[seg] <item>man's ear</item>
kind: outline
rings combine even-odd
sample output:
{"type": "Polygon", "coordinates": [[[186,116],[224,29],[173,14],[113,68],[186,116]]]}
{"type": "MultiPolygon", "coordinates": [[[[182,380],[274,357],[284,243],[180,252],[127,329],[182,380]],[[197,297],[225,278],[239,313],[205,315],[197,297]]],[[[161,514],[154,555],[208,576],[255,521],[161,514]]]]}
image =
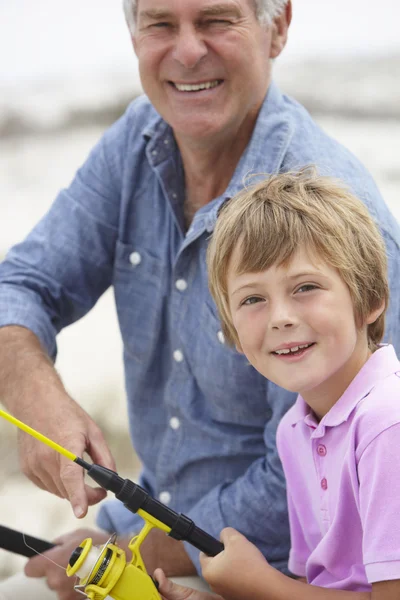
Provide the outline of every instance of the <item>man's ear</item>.
{"type": "Polygon", "coordinates": [[[371,312],[368,316],[366,320],[366,324],[369,325],[373,323],[378,319],[385,309],[386,305],[385,306],[385,301],[382,301],[381,305],[376,309],[372,311],[371,312]]]}
{"type": "Polygon", "coordinates": [[[131,35],[131,39],[134,51],[137,57],[137,43],[135,35],[131,35]]]}
{"type": "Polygon", "coordinates": [[[281,14],[276,17],[273,21],[272,28],[272,35],[270,53],[270,58],[273,59],[279,56],[286,44],[288,35],[288,31],[292,17],[292,7],[291,0],[288,0],[286,5],[281,14]]]}

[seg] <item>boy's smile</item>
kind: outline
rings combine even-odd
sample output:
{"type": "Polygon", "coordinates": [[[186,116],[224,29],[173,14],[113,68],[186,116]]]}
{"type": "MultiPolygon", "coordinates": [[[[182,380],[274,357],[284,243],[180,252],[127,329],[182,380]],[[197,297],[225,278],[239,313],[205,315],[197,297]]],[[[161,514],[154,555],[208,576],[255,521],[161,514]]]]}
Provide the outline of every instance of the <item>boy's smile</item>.
{"type": "Polygon", "coordinates": [[[318,416],[324,415],[343,393],[370,355],[365,323],[361,328],[357,327],[351,295],[347,286],[337,270],[322,260],[317,260],[312,253],[300,248],[286,265],[274,265],[262,272],[237,274],[235,267],[240,250],[240,246],[235,249],[229,265],[227,280],[229,306],[233,323],[239,339],[238,350],[244,353],[253,366],[267,378],[286,389],[300,393],[318,416]]]}

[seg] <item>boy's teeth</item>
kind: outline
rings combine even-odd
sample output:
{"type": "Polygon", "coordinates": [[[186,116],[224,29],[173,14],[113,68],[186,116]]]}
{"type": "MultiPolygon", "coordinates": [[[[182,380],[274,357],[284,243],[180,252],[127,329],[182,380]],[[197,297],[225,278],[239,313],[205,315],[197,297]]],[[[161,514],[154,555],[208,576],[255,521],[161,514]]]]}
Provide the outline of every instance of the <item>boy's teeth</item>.
{"type": "Polygon", "coordinates": [[[282,354],[294,353],[298,351],[300,349],[308,348],[310,345],[311,344],[306,344],[304,345],[296,346],[289,349],[290,348],[275,351],[275,353],[279,355],[282,354]]]}
{"type": "Polygon", "coordinates": [[[218,80],[214,80],[216,81],[212,81],[199,84],[181,84],[175,83],[175,87],[180,91],[198,91],[215,87],[218,85],[218,80]]]}

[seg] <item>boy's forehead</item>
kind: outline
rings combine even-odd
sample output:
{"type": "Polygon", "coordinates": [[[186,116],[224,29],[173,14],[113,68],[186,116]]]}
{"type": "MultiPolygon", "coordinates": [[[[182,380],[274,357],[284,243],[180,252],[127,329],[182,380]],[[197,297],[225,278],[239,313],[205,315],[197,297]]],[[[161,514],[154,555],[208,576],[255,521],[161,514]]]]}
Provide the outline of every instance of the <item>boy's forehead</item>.
{"type": "MultiPolygon", "coordinates": [[[[293,251],[293,253],[284,260],[279,256],[274,262],[268,260],[268,256],[265,256],[265,265],[262,270],[266,271],[273,268],[284,271],[289,276],[301,269],[306,269],[310,271],[322,271],[332,268],[326,261],[326,260],[317,253],[316,249],[310,246],[302,245],[293,251]]],[[[242,275],[249,273],[259,272],[261,270],[255,268],[255,263],[260,261],[256,257],[253,264],[248,259],[244,260],[244,254],[243,241],[241,238],[233,249],[229,262],[228,271],[231,275],[242,275]]]]}

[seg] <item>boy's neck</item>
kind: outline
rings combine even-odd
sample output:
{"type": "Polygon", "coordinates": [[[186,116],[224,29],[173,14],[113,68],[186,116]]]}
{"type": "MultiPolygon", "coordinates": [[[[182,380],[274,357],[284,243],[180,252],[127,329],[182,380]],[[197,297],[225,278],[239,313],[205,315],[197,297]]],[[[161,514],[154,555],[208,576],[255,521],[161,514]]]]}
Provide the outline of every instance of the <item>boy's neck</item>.
{"type": "Polygon", "coordinates": [[[338,401],[369,359],[372,353],[367,344],[365,346],[354,351],[348,362],[327,381],[317,388],[300,394],[304,400],[312,410],[318,422],[323,418],[338,401]]]}

